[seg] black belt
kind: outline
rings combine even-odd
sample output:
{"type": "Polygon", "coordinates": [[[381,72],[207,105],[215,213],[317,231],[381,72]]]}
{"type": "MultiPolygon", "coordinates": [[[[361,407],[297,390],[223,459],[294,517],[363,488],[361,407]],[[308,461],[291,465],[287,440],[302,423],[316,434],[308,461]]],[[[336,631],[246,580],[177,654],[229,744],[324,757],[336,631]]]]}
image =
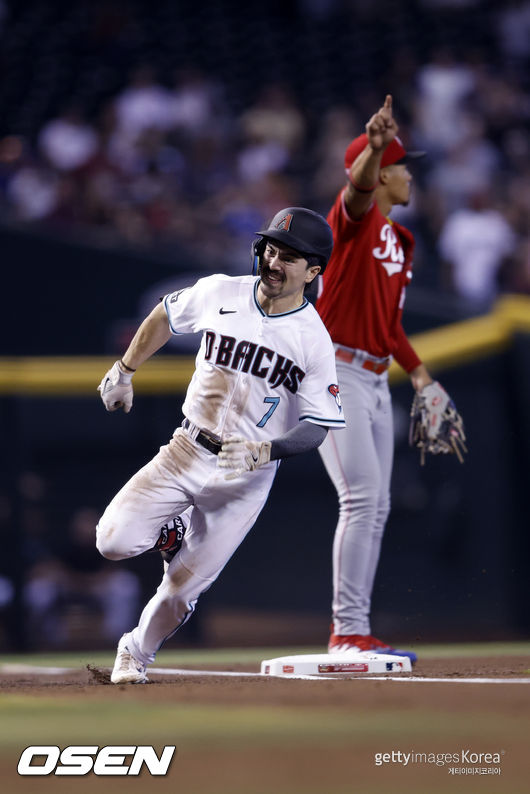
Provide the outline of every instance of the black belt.
{"type": "MultiPolygon", "coordinates": [[[[200,430],[195,438],[196,441],[204,448],[213,454],[218,455],[221,450],[223,442],[219,439],[205,431],[200,430]]],[[[191,424],[187,418],[182,423],[182,428],[187,429],[191,424]]]]}

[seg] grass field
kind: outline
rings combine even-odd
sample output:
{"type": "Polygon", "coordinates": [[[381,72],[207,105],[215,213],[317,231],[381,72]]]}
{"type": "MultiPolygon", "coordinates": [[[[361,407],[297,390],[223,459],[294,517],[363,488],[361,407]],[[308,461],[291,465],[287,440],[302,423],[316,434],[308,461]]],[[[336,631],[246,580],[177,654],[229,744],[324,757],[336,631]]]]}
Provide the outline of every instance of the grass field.
{"type": "MultiPolygon", "coordinates": [[[[194,665],[206,665],[212,669],[214,664],[257,664],[257,670],[262,659],[295,653],[315,653],[322,652],[322,646],[296,648],[283,647],[211,649],[203,650],[161,650],[157,656],[156,665],[162,667],[194,665]]],[[[457,658],[473,658],[489,656],[528,655],[530,664],[530,641],[528,642],[503,642],[439,644],[414,644],[414,649],[422,659],[457,658]]],[[[23,663],[29,665],[52,666],[82,666],[88,663],[103,666],[111,666],[114,661],[114,652],[88,651],[78,651],[58,654],[51,653],[29,654],[6,654],[1,657],[0,663],[23,663]]]]}
{"type": "MultiPolygon", "coordinates": [[[[347,680],[301,681],[261,678],[182,676],[141,687],[94,685],[85,669],[88,663],[105,669],[113,664],[113,653],[77,653],[3,657],[0,666],[0,770],[5,794],[32,792],[189,792],[193,794],[337,794],[382,792],[436,794],[444,792],[492,792],[499,794],[525,794],[529,789],[530,684],[467,684],[457,679],[437,684],[407,682],[347,680]],[[145,771],[138,777],[96,776],[92,773],[82,777],[19,777],[15,769],[22,750],[30,744],[65,746],[75,744],[153,744],[159,753],[165,745],[176,745],[177,749],[167,777],[153,777],[145,771]],[[467,750],[476,753],[500,753],[499,774],[487,770],[492,764],[472,765],[487,772],[451,773],[448,764],[428,761],[429,755],[458,754],[467,750]],[[7,675],[5,664],[73,668],[75,672],[43,677],[27,672],[7,675]],[[418,762],[376,764],[376,753],[420,753],[418,762]]],[[[476,667],[479,675],[530,677],[530,643],[489,644],[417,647],[419,674],[455,676],[476,667]]],[[[258,649],[205,651],[162,651],[157,658],[157,666],[259,671],[260,660],[295,652],[291,647],[258,649]]],[[[317,652],[309,647],[296,652],[317,652]]]]}

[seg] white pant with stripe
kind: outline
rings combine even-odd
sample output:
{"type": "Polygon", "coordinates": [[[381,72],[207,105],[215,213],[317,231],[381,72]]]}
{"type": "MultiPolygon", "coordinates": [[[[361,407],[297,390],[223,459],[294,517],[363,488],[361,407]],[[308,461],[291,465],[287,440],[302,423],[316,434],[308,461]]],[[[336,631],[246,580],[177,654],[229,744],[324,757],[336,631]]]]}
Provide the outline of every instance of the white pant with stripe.
{"type": "Polygon", "coordinates": [[[377,365],[378,359],[362,354],[354,355],[350,364],[337,358],[337,374],[346,424],[346,429],[329,432],[319,451],[339,498],[339,516],[333,543],[333,622],[335,635],[371,634],[370,617],[371,598],[385,524],[390,510],[390,484],[394,449],[392,408],[387,371],[378,374],[363,367],[365,361],[377,365]]]}

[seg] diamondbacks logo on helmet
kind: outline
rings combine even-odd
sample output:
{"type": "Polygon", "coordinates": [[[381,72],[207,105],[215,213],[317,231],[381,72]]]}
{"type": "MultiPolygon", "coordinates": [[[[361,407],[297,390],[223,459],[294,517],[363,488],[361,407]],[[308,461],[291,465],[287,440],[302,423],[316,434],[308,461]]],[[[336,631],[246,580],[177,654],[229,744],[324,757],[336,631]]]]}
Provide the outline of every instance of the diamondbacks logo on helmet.
{"type": "Polygon", "coordinates": [[[333,396],[339,409],[339,412],[342,412],[342,408],[339,390],[339,386],[336,384],[332,384],[327,387],[329,392],[333,396]]]}
{"type": "Polygon", "coordinates": [[[333,244],[333,235],[330,226],[322,216],[311,210],[298,207],[288,207],[281,210],[275,215],[266,229],[261,229],[255,233],[261,237],[252,243],[253,273],[258,273],[267,240],[271,239],[283,243],[304,256],[309,255],[318,257],[322,274],[331,255],[333,244]]]}
{"type": "Polygon", "coordinates": [[[290,229],[293,218],[293,213],[288,213],[276,223],[274,228],[280,230],[289,231],[290,229]]]}

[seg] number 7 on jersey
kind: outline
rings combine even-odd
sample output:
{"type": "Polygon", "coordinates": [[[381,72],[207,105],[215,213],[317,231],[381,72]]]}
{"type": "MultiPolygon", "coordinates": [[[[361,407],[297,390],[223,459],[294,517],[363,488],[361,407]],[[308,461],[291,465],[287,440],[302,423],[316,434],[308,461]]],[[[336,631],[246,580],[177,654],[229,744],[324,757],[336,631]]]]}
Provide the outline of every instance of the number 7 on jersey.
{"type": "Polygon", "coordinates": [[[263,428],[276,409],[280,401],[280,397],[264,397],[264,403],[270,403],[271,406],[262,418],[257,424],[257,427],[263,428]]]}

